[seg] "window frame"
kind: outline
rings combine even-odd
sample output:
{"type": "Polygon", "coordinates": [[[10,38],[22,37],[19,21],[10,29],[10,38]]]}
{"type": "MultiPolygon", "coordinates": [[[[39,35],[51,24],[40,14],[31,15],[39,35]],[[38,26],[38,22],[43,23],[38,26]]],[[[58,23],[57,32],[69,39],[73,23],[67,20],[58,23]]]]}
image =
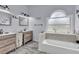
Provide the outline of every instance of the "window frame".
{"type": "MultiPolygon", "coordinates": [[[[69,19],[69,24],[60,24],[61,25],[69,25],[70,29],[69,27],[70,33],[72,33],[71,29],[72,31],[71,26],[71,18],[72,17],[68,16],[67,17],[65,12],[61,10],[56,10],[54,13],[56,12],[57,13],[57,11],[58,11],[59,12],[63,12],[61,13],[65,14],[65,16],[59,17],[52,17],[48,18],[48,20],[49,22],[49,19],[53,19],[56,18],[54,19],[59,18],[67,18],[68,17],[69,19]]],[[[49,31],[48,27],[47,26],[47,31],[49,31]]],[[[52,12],[52,14],[51,17],[53,14],[52,12]]],[[[52,25],[54,25],[53,23],[52,25]]],[[[49,27],[49,24],[48,25],[49,27]]],[[[56,23],[56,25],[57,25],[57,24],[56,23]]],[[[58,24],[58,25],[59,25],[59,24],[58,24]]]]}

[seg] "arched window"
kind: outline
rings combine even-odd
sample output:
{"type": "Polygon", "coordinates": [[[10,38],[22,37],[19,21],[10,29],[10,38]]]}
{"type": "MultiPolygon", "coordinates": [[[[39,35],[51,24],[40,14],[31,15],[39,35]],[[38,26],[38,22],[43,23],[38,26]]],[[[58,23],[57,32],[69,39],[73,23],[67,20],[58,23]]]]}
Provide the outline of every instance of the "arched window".
{"type": "Polygon", "coordinates": [[[51,18],[58,17],[65,17],[66,15],[65,11],[61,10],[55,10],[57,11],[53,12],[51,16],[50,15],[51,18]]]}
{"type": "Polygon", "coordinates": [[[56,10],[58,11],[53,12],[49,19],[48,20],[48,31],[47,29],[48,32],[61,33],[71,33],[70,23],[71,23],[70,17],[66,15],[65,11],[61,10],[56,10]]]}

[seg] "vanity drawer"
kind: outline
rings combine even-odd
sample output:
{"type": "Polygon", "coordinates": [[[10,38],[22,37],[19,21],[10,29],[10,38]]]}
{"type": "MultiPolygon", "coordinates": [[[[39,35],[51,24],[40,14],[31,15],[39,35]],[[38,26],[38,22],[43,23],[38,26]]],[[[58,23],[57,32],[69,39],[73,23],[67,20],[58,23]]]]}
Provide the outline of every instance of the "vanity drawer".
{"type": "Polygon", "coordinates": [[[24,39],[24,44],[33,39],[32,38],[31,36],[30,36],[25,38],[24,39]]]}
{"type": "Polygon", "coordinates": [[[32,40],[32,31],[27,31],[29,32],[24,32],[23,35],[23,44],[27,43],[27,42],[32,40]]]}
{"type": "Polygon", "coordinates": [[[29,35],[24,35],[24,38],[32,37],[32,34],[27,34],[29,35]]]}
{"type": "Polygon", "coordinates": [[[32,31],[27,31],[29,32],[24,32],[24,34],[32,34],[32,31]]]}
{"type": "Polygon", "coordinates": [[[30,34],[23,34],[26,36],[32,36],[32,33],[28,33],[30,34]]]}
{"type": "Polygon", "coordinates": [[[8,39],[3,40],[5,39],[1,40],[0,41],[0,48],[12,43],[15,43],[16,42],[16,38],[10,38],[8,39]]]}
{"type": "Polygon", "coordinates": [[[16,46],[13,42],[12,44],[10,44],[2,48],[0,48],[0,54],[8,53],[10,51],[16,48],[16,46]]]}
{"type": "Polygon", "coordinates": [[[28,39],[24,39],[24,44],[31,40],[32,39],[26,38],[28,39]]]}

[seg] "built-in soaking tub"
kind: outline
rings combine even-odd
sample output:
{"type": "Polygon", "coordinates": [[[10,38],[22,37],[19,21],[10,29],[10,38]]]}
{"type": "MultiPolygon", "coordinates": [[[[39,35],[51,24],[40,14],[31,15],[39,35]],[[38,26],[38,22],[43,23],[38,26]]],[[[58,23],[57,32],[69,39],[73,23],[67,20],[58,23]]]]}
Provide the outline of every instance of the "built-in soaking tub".
{"type": "MultiPolygon", "coordinates": [[[[79,53],[79,44],[78,44],[75,42],[77,38],[77,36],[74,35],[71,35],[71,36],[69,35],[69,36],[67,34],[64,37],[66,41],[63,40],[61,39],[61,40],[60,39],[59,40],[58,39],[55,40],[55,38],[53,39],[53,36],[52,39],[48,39],[45,37],[45,33],[44,34],[41,34],[40,39],[39,39],[39,49],[40,51],[47,52],[47,53],[52,53],[52,54],[78,54],[79,53]],[[66,40],[66,36],[68,40],[70,38],[70,40],[68,41],[66,40]],[[74,41],[72,39],[74,39],[74,41]],[[68,37],[67,36],[68,36],[68,37]],[[69,37],[70,36],[70,37],[69,37]],[[72,38],[73,37],[73,38],[72,38]]],[[[57,38],[59,38],[59,36],[60,36],[61,38],[63,38],[63,35],[61,35],[61,36],[59,35],[57,38]]],[[[54,35],[54,34],[53,35],[54,35]]]]}

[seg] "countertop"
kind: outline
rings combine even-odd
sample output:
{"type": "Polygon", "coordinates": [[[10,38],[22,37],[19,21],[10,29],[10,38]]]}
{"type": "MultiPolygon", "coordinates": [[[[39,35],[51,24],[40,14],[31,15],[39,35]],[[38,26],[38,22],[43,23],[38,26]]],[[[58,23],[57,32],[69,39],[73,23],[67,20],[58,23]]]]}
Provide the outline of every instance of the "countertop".
{"type": "Polygon", "coordinates": [[[0,34],[0,36],[10,35],[13,34],[17,34],[15,33],[9,33],[7,34],[3,33],[5,34],[0,34]]]}
{"type": "Polygon", "coordinates": [[[27,31],[17,32],[19,33],[26,32],[33,31],[31,30],[25,30],[27,31]]]}
{"type": "Polygon", "coordinates": [[[15,33],[12,32],[0,34],[0,36],[2,36],[14,34],[25,32],[31,31],[33,30],[26,30],[28,31],[24,31],[15,33]]]}

